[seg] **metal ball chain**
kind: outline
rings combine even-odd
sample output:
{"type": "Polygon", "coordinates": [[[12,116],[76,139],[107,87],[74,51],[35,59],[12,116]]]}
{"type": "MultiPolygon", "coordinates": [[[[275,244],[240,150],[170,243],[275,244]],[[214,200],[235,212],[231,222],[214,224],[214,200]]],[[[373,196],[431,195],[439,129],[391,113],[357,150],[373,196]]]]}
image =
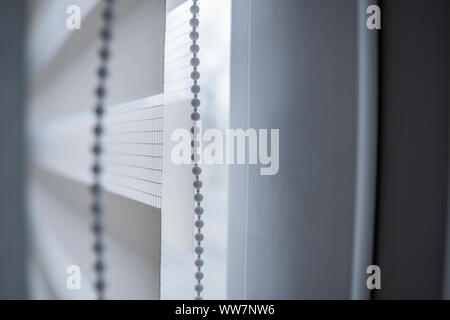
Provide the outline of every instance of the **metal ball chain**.
{"type": "Polygon", "coordinates": [[[105,112],[106,82],[108,75],[108,64],[110,56],[110,44],[112,36],[112,31],[114,15],[114,6],[115,0],[104,0],[105,4],[105,8],[103,12],[103,27],[100,33],[102,44],[99,54],[100,58],[100,66],[98,70],[98,79],[99,83],[96,92],[97,103],[95,107],[96,123],[94,130],[95,138],[95,143],[92,151],[94,156],[94,163],[92,170],[94,177],[94,183],[92,186],[92,192],[94,200],[92,211],[94,215],[94,220],[93,229],[95,240],[93,248],[95,253],[95,264],[94,266],[96,274],[95,288],[98,300],[103,300],[105,296],[106,283],[105,282],[105,269],[104,254],[105,250],[104,239],[104,227],[103,216],[104,212],[103,203],[103,189],[101,181],[102,165],[101,167],[102,149],[103,123],[103,116],[105,112]]]}
{"type": "Polygon", "coordinates": [[[197,282],[194,288],[196,293],[195,300],[202,300],[201,294],[204,288],[201,282],[204,276],[202,269],[204,262],[202,259],[202,255],[204,251],[202,244],[204,237],[202,230],[204,224],[202,217],[204,210],[201,206],[201,202],[203,201],[203,196],[200,192],[203,184],[200,177],[202,171],[198,163],[200,157],[197,152],[200,145],[198,139],[199,129],[196,124],[200,120],[200,116],[198,109],[200,106],[200,101],[198,95],[200,92],[200,87],[198,83],[200,76],[198,69],[200,61],[197,55],[200,49],[197,43],[199,36],[198,30],[199,22],[198,15],[200,11],[198,0],[192,0],[192,5],[190,9],[192,16],[190,20],[190,25],[193,29],[190,33],[190,38],[192,42],[190,50],[193,55],[191,62],[193,69],[191,76],[193,83],[191,90],[193,97],[191,104],[194,110],[190,117],[194,122],[191,132],[193,137],[191,142],[192,152],[191,158],[194,164],[193,170],[192,171],[195,177],[193,185],[195,190],[194,200],[196,204],[195,213],[196,217],[195,224],[197,231],[195,238],[197,245],[194,251],[196,255],[195,266],[197,270],[195,274],[195,278],[197,282]]]}

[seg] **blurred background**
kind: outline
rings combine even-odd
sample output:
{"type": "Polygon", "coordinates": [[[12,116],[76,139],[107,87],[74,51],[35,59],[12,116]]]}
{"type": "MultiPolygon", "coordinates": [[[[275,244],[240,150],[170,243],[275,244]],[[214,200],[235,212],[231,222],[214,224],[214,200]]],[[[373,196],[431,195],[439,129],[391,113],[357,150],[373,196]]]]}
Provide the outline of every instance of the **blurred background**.
{"type": "MultiPolygon", "coordinates": [[[[450,3],[446,0],[210,0],[201,2],[202,113],[205,128],[280,129],[280,172],[274,176],[260,176],[258,166],[217,165],[205,168],[205,297],[211,299],[450,299],[449,159],[450,111],[450,3]],[[381,268],[381,290],[369,290],[366,284],[370,264],[381,268]],[[366,24],[372,4],[381,7],[381,30],[370,30],[366,24]]],[[[101,21],[102,0],[5,0],[0,2],[0,162],[0,299],[95,299],[92,287],[93,265],[89,185],[91,133],[101,21]],[[83,277],[81,290],[67,289],[67,266],[79,265],[83,277]],[[66,26],[71,4],[81,8],[81,30],[71,30],[66,26]]],[[[118,0],[109,90],[105,165],[108,259],[108,299],[190,299],[194,292],[190,207],[183,204],[192,194],[184,185],[184,178],[164,160],[163,140],[172,124],[188,119],[189,109],[176,107],[189,97],[189,2],[181,0],[118,0]],[[142,141],[154,141],[160,148],[141,148],[142,141]],[[142,134],[156,128],[161,135],[142,134]]]]}

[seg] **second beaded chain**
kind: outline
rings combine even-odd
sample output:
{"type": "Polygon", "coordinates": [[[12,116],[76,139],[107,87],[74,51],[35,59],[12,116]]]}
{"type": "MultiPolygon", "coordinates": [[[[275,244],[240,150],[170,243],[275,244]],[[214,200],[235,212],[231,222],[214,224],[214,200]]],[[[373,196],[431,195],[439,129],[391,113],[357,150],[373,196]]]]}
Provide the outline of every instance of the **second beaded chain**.
{"type": "Polygon", "coordinates": [[[96,90],[97,104],[95,108],[96,124],[94,131],[95,137],[95,144],[93,148],[94,160],[94,165],[92,169],[94,177],[94,183],[92,187],[92,191],[94,199],[94,203],[92,209],[94,216],[93,230],[95,239],[94,247],[95,257],[95,262],[94,266],[96,274],[95,288],[98,300],[105,300],[105,295],[106,285],[104,272],[106,267],[104,259],[105,246],[104,241],[104,222],[103,216],[104,212],[103,203],[103,189],[101,181],[102,165],[101,167],[102,151],[103,121],[103,116],[105,112],[106,83],[108,72],[108,64],[110,56],[110,43],[112,36],[112,30],[114,14],[114,6],[115,0],[104,0],[105,6],[103,13],[103,27],[101,31],[102,47],[99,53],[101,62],[98,71],[99,84],[96,90]]]}
{"type": "Polygon", "coordinates": [[[197,270],[195,274],[196,283],[194,288],[196,293],[195,300],[202,300],[201,294],[203,290],[202,280],[204,276],[202,269],[204,262],[202,259],[202,255],[204,251],[202,244],[204,237],[202,230],[204,224],[202,217],[204,210],[201,206],[201,202],[203,201],[203,196],[200,191],[203,185],[203,184],[200,178],[202,171],[198,163],[200,158],[198,151],[200,144],[198,140],[199,128],[196,123],[200,120],[200,114],[198,110],[200,103],[198,96],[200,92],[200,87],[197,82],[200,78],[200,74],[198,70],[200,63],[198,56],[200,49],[198,44],[199,34],[198,32],[199,22],[198,16],[200,11],[198,0],[192,0],[192,5],[190,9],[192,16],[190,20],[190,25],[192,28],[190,35],[191,43],[190,50],[193,55],[191,62],[193,69],[191,76],[193,83],[191,90],[193,97],[191,104],[194,110],[190,117],[194,123],[191,130],[192,136],[192,140],[191,144],[192,150],[192,159],[194,166],[192,171],[195,177],[193,185],[195,190],[194,199],[196,206],[194,211],[196,216],[195,225],[197,232],[195,235],[195,240],[197,244],[196,248],[194,250],[196,255],[195,266],[197,270]]]}

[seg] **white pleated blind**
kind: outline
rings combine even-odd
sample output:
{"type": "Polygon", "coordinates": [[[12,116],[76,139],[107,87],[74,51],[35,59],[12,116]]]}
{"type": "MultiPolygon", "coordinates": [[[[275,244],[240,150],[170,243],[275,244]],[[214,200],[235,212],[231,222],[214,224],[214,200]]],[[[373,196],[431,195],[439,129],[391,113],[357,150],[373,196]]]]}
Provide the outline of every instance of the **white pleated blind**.
{"type": "Polygon", "coordinates": [[[110,109],[106,116],[105,127],[105,164],[105,182],[107,189],[161,209],[163,173],[162,159],[163,139],[163,95],[153,97],[118,106],[110,109]]]}
{"type": "MultiPolygon", "coordinates": [[[[189,130],[192,125],[190,99],[190,75],[189,2],[184,0],[118,0],[117,17],[112,47],[111,76],[108,80],[107,110],[104,121],[103,183],[106,188],[107,262],[108,298],[127,299],[191,299],[194,293],[193,216],[193,195],[191,166],[176,166],[171,160],[171,150],[176,142],[171,139],[172,130],[182,128],[189,130]]],[[[91,198],[90,194],[94,117],[93,113],[101,10],[100,1],[95,0],[33,0],[30,38],[35,45],[28,49],[32,75],[28,100],[28,141],[30,148],[29,212],[32,229],[32,278],[35,284],[41,283],[49,289],[44,297],[37,289],[34,297],[47,298],[49,294],[66,299],[94,297],[90,284],[92,279],[91,198]],[[65,30],[65,7],[70,4],[79,4],[83,14],[82,30],[77,31],[65,30]],[[81,292],[66,290],[66,267],[73,264],[81,266],[85,286],[81,292]],[[60,41],[49,50],[41,50],[42,36],[60,41]]],[[[228,124],[231,0],[208,0],[201,3],[200,45],[202,118],[209,127],[225,128],[228,124]]],[[[206,261],[205,298],[225,299],[227,211],[227,168],[204,167],[205,221],[205,257],[206,261]]]]}
{"type": "MultiPolygon", "coordinates": [[[[162,177],[163,123],[164,107],[162,94],[152,97],[136,100],[107,108],[104,120],[103,159],[103,182],[107,191],[156,207],[161,209],[162,187],[162,177]]],[[[94,120],[92,112],[84,112],[79,114],[72,115],[55,119],[36,130],[35,135],[36,163],[48,170],[86,184],[92,183],[92,176],[89,169],[92,161],[91,147],[93,143],[92,131],[94,120]]]]}
{"type": "Polygon", "coordinates": [[[189,34],[192,30],[188,22],[192,16],[189,10],[190,6],[188,1],[168,12],[166,22],[165,63],[165,83],[164,90],[167,103],[174,101],[180,101],[185,99],[189,99],[191,95],[190,90],[192,83],[190,76],[192,69],[190,62],[192,55],[190,51],[190,42],[189,34]]]}
{"type": "MultiPolygon", "coordinates": [[[[92,178],[90,170],[93,163],[92,157],[96,76],[100,43],[99,35],[102,5],[100,0],[33,0],[30,6],[30,18],[28,60],[31,79],[28,97],[27,125],[30,163],[28,189],[28,208],[31,230],[30,270],[33,298],[86,299],[94,297],[92,288],[93,272],[91,196],[88,189],[92,178]],[[68,290],[66,286],[68,265],[78,265],[82,272],[82,290],[68,290]],[[81,30],[67,30],[66,25],[68,5],[80,5],[82,18],[81,30]]],[[[103,181],[107,191],[105,199],[107,234],[107,298],[126,299],[160,299],[161,209],[163,174],[162,154],[163,150],[164,84],[165,0],[118,0],[115,25],[105,121],[103,181]]]]}

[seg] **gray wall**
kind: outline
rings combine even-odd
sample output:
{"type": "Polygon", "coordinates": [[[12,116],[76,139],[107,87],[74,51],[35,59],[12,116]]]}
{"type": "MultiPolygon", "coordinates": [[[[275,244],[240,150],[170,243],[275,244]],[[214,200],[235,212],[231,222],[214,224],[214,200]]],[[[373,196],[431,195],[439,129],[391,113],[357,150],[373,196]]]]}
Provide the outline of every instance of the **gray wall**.
{"type": "Polygon", "coordinates": [[[24,191],[23,130],[23,107],[24,103],[23,84],[23,60],[24,10],[24,0],[0,1],[0,108],[1,112],[0,121],[0,256],[0,299],[13,299],[26,298],[25,245],[24,191]]]}
{"type": "Polygon", "coordinates": [[[230,298],[269,299],[350,298],[354,214],[356,122],[356,6],[355,0],[252,0],[234,0],[233,5],[231,92],[231,128],[280,128],[280,173],[275,176],[260,176],[258,167],[232,167],[230,175],[230,228],[228,289],[230,298]]]}
{"type": "Polygon", "coordinates": [[[375,299],[442,299],[446,234],[448,173],[450,60],[450,2],[446,0],[389,0],[383,2],[382,49],[380,131],[379,159],[376,257],[375,262],[380,265],[382,272],[382,290],[376,292],[375,299]]]}

